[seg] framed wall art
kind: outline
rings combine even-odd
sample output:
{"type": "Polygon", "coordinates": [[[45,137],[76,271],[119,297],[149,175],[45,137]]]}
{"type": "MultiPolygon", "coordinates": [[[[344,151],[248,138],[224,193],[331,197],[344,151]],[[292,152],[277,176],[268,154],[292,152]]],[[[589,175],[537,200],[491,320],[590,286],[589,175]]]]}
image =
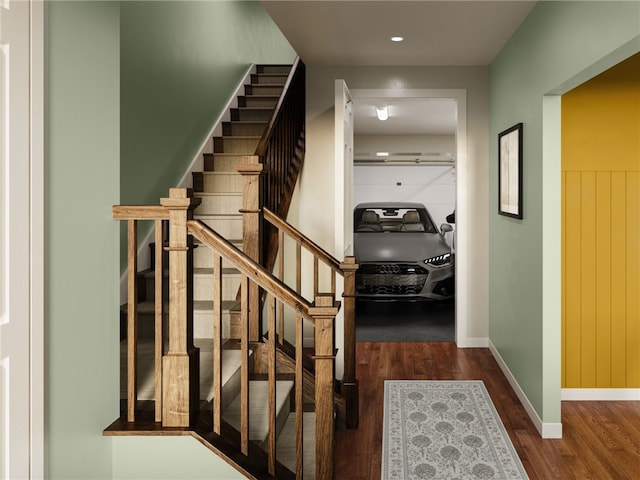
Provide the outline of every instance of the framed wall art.
{"type": "Polygon", "coordinates": [[[519,123],[501,132],[498,136],[499,146],[498,150],[499,164],[499,182],[498,186],[499,202],[499,214],[519,219],[523,218],[522,192],[523,180],[523,124],[519,123]]]}

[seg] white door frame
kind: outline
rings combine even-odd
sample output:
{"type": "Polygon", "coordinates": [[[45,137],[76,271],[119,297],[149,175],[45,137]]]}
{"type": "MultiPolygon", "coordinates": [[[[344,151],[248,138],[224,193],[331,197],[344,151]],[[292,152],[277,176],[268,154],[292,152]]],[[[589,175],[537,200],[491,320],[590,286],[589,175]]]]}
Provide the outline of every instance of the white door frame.
{"type": "Polygon", "coordinates": [[[3,334],[7,335],[3,343],[7,350],[2,352],[3,387],[0,414],[2,418],[3,462],[0,472],[0,477],[39,479],[44,478],[44,400],[45,396],[44,365],[45,340],[44,335],[44,240],[45,236],[44,185],[44,2],[40,0],[2,1],[3,28],[7,28],[2,51],[5,77],[2,82],[6,88],[2,95],[6,100],[3,116],[6,136],[3,146],[3,181],[2,190],[5,223],[1,233],[3,237],[1,254],[6,255],[0,284],[5,292],[6,308],[2,312],[3,334]],[[21,374],[17,384],[12,375],[21,374]],[[16,418],[9,416],[15,410],[16,418]]]}
{"type": "MultiPolygon", "coordinates": [[[[361,98],[441,98],[452,99],[456,102],[457,108],[456,155],[456,223],[455,234],[456,256],[456,299],[455,303],[456,343],[459,348],[480,346],[475,339],[469,338],[468,333],[469,318],[468,301],[470,295],[466,279],[469,278],[468,268],[470,253],[468,238],[468,214],[467,207],[469,200],[467,193],[469,191],[467,174],[468,170],[467,143],[467,105],[465,89],[352,89],[351,94],[354,99],[361,98]]],[[[345,194],[344,198],[353,198],[353,193],[345,194]]],[[[348,187],[353,190],[353,182],[348,187]]],[[[339,145],[336,138],[336,150],[339,145]]]]}

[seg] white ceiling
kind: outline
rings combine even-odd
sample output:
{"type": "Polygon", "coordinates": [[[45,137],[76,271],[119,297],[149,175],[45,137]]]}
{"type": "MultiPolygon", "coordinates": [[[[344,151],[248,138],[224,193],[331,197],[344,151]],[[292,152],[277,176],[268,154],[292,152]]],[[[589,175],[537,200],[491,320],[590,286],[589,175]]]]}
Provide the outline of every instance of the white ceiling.
{"type": "MultiPolygon", "coordinates": [[[[463,1],[452,0],[436,1],[378,1],[342,0],[319,1],[311,0],[261,0],[262,4],[306,65],[359,66],[488,66],[534,6],[536,1],[514,0],[485,1],[481,0],[463,1]],[[405,41],[398,43],[390,41],[390,36],[402,35],[405,41]]],[[[453,134],[456,127],[454,101],[397,98],[379,99],[357,99],[355,103],[355,134],[453,134]],[[390,118],[383,122],[376,119],[374,106],[382,103],[390,106],[390,118]]]]}
{"type": "Polygon", "coordinates": [[[454,99],[436,98],[409,98],[405,97],[383,98],[373,98],[355,97],[354,102],[354,115],[356,120],[354,126],[357,134],[376,135],[402,134],[406,135],[427,134],[438,135],[455,133],[457,124],[456,119],[456,103],[454,99]],[[377,119],[375,106],[388,106],[389,118],[383,122],[377,119]]]}
{"type": "Polygon", "coordinates": [[[308,65],[397,65],[476,66],[489,65],[535,4],[535,1],[515,0],[485,1],[481,0],[465,1],[450,0],[440,1],[370,1],[260,0],[267,11],[302,59],[308,65]],[[404,36],[405,40],[399,44],[389,41],[392,35],[404,36]]]}

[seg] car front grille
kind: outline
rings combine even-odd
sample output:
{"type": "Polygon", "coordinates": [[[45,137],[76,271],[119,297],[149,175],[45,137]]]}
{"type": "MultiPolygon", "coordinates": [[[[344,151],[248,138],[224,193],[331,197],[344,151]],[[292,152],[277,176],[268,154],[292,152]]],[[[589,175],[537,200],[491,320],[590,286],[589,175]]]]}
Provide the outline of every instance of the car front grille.
{"type": "Polygon", "coordinates": [[[356,276],[356,283],[357,293],[364,295],[416,295],[420,294],[426,281],[428,274],[427,270],[414,264],[397,264],[384,263],[380,264],[362,264],[359,269],[356,276]]]}

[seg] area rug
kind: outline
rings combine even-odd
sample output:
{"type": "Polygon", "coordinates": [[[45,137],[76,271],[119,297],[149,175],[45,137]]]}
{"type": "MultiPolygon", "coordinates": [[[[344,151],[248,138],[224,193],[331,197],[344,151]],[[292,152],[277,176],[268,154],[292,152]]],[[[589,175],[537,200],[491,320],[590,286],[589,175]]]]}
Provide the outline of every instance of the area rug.
{"type": "Polygon", "coordinates": [[[520,480],[528,477],[482,381],[399,381],[385,381],[382,463],[382,480],[415,480],[431,479],[454,480],[520,480]]]}

